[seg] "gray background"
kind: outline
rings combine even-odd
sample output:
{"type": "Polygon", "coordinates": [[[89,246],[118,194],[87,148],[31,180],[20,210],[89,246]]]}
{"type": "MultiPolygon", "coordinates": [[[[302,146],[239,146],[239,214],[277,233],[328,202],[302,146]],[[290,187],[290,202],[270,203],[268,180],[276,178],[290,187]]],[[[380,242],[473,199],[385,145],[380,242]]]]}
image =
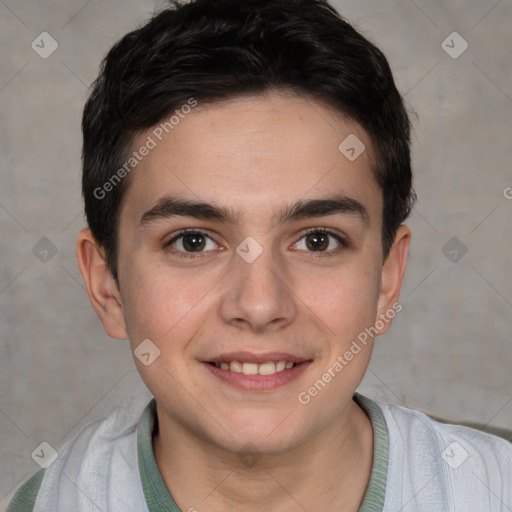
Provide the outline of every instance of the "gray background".
{"type": "MultiPolygon", "coordinates": [[[[415,186],[419,199],[408,223],[414,232],[409,265],[401,299],[403,307],[390,333],[377,340],[373,361],[360,391],[372,397],[418,408],[439,415],[508,427],[512,425],[512,355],[510,348],[512,301],[511,261],[512,243],[512,188],[512,73],[512,5],[510,1],[338,0],[334,4],[358,29],[379,45],[388,57],[400,89],[413,110],[415,186]],[[452,59],[441,44],[455,30],[470,44],[464,54],[452,59]],[[443,249],[452,236],[458,239],[443,249]]],[[[44,440],[57,449],[67,435],[72,435],[79,424],[119,406],[141,407],[151,398],[137,374],[127,342],[112,340],[105,334],[87,298],[73,253],[77,233],[84,225],[80,192],[80,123],[82,107],[103,55],[120,36],[145,21],[159,4],[148,0],[90,0],[54,1],[0,0],[0,159],[0,312],[0,509],[17,486],[38,469],[30,454],[44,440]],[[58,42],[58,49],[47,59],[41,58],[30,45],[45,30],[58,42]]],[[[460,41],[447,39],[454,52],[461,48],[460,41]]]]}

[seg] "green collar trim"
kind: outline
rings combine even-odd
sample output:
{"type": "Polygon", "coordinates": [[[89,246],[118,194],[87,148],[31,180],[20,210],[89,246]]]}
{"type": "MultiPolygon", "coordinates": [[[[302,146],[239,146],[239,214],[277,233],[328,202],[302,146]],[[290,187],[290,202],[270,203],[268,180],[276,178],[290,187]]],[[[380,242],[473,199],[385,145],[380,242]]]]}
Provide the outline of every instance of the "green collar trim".
{"type": "Polygon", "coordinates": [[[159,470],[154,455],[152,441],[152,436],[155,425],[156,415],[156,400],[153,398],[146,407],[141,417],[138,428],[137,437],[137,445],[140,477],[146,502],[149,512],[160,512],[164,510],[171,512],[181,512],[167,488],[159,470]]]}
{"type": "Polygon", "coordinates": [[[355,392],[354,401],[360,406],[370,419],[373,428],[374,436],[374,450],[372,468],[369,483],[361,506],[359,512],[382,512],[384,507],[386,488],[389,453],[389,435],[387,425],[383,413],[378,404],[367,398],[355,392]]]}
{"type": "MultiPolygon", "coordinates": [[[[137,436],[137,447],[140,478],[146,502],[149,512],[160,512],[164,510],[171,512],[181,512],[176,504],[165,484],[158,468],[154,455],[152,441],[152,436],[155,425],[156,415],[156,402],[154,397],[143,411],[138,427],[137,436]]],[[[374,455],[370,480],[359,512],[381,512],[384,505],[386,486],[389,451],[389,439],[387,426],[382,411],[376,403],[357,393],[354,396],[354,400],[370,418],[373,427],[374,437],[374,455]]]]}

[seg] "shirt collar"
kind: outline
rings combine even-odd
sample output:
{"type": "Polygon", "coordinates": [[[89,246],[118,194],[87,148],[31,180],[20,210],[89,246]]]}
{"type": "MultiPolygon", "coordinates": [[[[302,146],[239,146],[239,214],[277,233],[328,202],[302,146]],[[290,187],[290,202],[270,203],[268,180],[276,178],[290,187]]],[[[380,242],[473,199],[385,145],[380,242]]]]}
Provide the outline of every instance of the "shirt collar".
{"type": "MultiPolygon", "coordinates": [[[[152,439],[156,421],[156,402],[154,397],[145,408],[139,422],[137,434],[137,443],[139,470],[140,478],[147,506],[149,512],[160,512],[164,510],[171,512],[180,512],[163,479],[159,470],[154,456],[152,439]]],[[[373,460],[370,480],[363,499],[359,512],[381,512],[384,508],[389,452],[389,436],[385,418],[378,404],[356,392],[353,399],[368,416],[372,424],[374,439],[374,447],[373,460]]]]}

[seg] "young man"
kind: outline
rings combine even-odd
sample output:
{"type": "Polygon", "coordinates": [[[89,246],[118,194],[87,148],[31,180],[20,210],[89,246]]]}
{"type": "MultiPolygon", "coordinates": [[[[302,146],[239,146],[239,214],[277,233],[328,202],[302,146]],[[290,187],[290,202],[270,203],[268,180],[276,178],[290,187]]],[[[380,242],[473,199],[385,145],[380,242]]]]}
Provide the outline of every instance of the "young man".
{"type": "Polygon", "coordinates": [[[409,149],[409,121],[385,57],[322,0],[198,0],[163,11],[142,28],[125,36],[108,54],[84,112],[83,189],[88,226],[78,237],[77,258],[91,302],[110,337],[130,340],[136,366],[154,398],[143,411],[122,411],[86,427],[59,450],[59,458],[20,489],[8,510],[61,511],[340,511],[503,511],[512,509],[512,446],[505,440],[463,427],[439,424],[420,412],[373,401],[355,393],[369,363],[374,338],[388,330],[398,309],[411,231],[403,223],[413,203],[409,149]]]}

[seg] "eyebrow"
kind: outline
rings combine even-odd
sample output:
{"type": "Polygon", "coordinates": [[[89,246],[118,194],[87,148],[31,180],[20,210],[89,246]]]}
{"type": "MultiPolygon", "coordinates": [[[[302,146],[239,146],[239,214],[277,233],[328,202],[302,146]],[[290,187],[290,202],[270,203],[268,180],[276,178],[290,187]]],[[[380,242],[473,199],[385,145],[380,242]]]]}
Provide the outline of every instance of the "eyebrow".
{"type": "MultiPolygon", "coordinates": [[[[301,200],[278,211],[272,218],[273,224],[281,224],[286,222],[310,218],[340,214],[346,214],[358,217],[365,225],[369,226],[369,216],[366,208],[357,200],[341,194],[321,199],[301,200]]],[[[239,218],[239,214],[229,208],[199,201],[188,200],[172,196],[164,196],[158,200],[157,204],[142,215],[139,226],[143,227],[155,221],[168,219],[177,216],[184,216],[204,220],[214,220],[234,224],[239,218]]]]}

